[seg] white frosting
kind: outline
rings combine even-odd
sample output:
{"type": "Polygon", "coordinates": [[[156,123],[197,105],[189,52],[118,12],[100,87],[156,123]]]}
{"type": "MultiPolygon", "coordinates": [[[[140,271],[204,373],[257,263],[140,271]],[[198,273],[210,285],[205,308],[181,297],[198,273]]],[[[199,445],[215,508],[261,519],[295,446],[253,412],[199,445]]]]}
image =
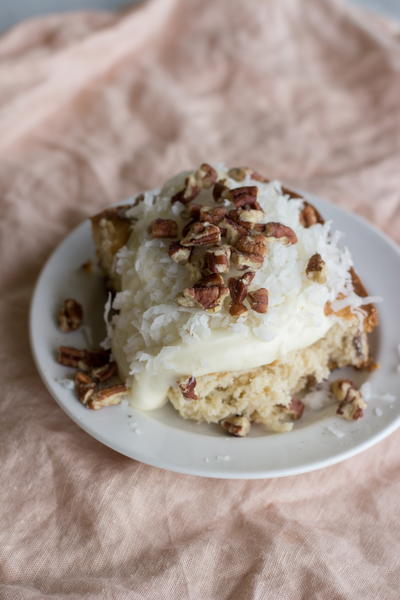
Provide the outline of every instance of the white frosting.
{"type": "MultiPolygon", "coordinates": [[[[173,262],[168,255],[169,240],[152,239],[148,233],[148,226],[157,217],[174,218],[180,225],[186,221],[180,217],[183,208],[180,203],[171,204],[170,197],[182,187],[185,174],[181,174],[166,184],[161,191],[147,192],[144,201],[129,211],[138,221],[127,245],[118,252],[114,267],[121,276],[123,291],[117,294],[112,307],[120,311],[113,318],[109,332],[113,354],[131,390],[130,404],[145,411],[156,408],[165,403],[167,390],[179,377],[231,370],[248,370],[284,357],[292,350],[304,348],[323,337],[335,321],[335,317],[324,313],[325,302],[334,300],[342,292],[350,305],[356,301],[348,273],[352,263],[348,250],[338,247],[340,233],[330,234],[330,223],[304,228],[298,220],[303,201],[282,195],[279,182],[263,183],[248,178],[240,183],[228,178],[226,184],[232,188],[247,185],[258,185],[257,199],[265,213],[265,222],[278,221],[292,228],[297,234],[298,242],[288,247],[276,241],[271,243],[263,266],[257,272],[249,290],[265,287],[269,292],[269,311],[264,315],[251,310],[237,320],[225,309],[211,315],[202,309],[181,307],[176,302],[176,296],[193,282],[186,267],[173,262]],[[326,263],[327,279],[325,284],[311,282],[304,274],[309,257],[319,252],[326,263]]],[[[210,190],[202,190],[195,203],[214,205],[210,190]]],[[[228,177],[224,166],[214,165],[220,178],[228,177]]]]}

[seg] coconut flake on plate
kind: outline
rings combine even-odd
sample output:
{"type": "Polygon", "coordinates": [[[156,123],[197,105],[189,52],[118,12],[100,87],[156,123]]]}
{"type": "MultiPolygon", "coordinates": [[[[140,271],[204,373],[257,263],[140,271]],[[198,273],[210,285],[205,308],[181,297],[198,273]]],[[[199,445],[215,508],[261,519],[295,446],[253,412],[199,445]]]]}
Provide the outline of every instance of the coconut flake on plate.
{"type": "Polygon", "coordinates": [[[75,386],[74,380],[70,378],[61,377],[59,378],[55,378],[56,383],[58,384],[65,389],[72,390],[74,390],[75,386]]]}
{"type": "Polygon", "coordinates": [[[337,438],[340,439],[344,437],[346,435],[345,432],[334,425],[330,425],[325,427],[325,430],[333,435],[337,438]]]}

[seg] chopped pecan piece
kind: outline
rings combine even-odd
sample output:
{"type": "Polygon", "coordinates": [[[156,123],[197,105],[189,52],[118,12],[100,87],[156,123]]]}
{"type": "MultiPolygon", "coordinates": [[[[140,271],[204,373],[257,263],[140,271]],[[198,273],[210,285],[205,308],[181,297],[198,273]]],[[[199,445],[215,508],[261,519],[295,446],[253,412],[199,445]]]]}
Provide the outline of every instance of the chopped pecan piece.
{"type": "Polygon", "coordinates": [[[218,226],[205,222],[204,223],[196,222],[190,226],[189,230],[180,242],[182,246],[188,247],[189,246],[209,246],[218,244],[221,239],[221,231],[218,226]]]}
{"type": "Polygon", "coordinates": [[[205,188],[209,188],[216,183],[218,176],[217,171],[210,165],[206,163],[202,163],[196,172],[195,176],[197,181],[201,182],[201,187],[205,188]]]}
{"type": "Polygon", "coordinates": [[[82,403],[86,405],[89,399],[95,390],[96,384],[93,378],[89,374],[84,372],[79,371],[74,375],[75,389],[76,393],[79,399],[82,403]]]}
{"type": "Polygon", "coordinates": [[[245,282],[240,278],[232,278],[234,277],[228,279],[228,284],[233,304],[242,303],[245,299],[247,294],[248,288],[245,282]]]}
{"type": "Polygon", "coordinates": [[[245,253],[234,250],[232,257],[232,262],[239,270],[250,269],[257,270],[263,265],[264,259],[263,255],[252,253],[245,253]]]}
{"type": "Polygon", "coordinates": [[[228,186],[225,185],[225,180],[220,180],[215,183],[213,189],[213,197],[216,202],[219,202],[229,198],[229,190],[228,186]]]}
{"type": "Polygon", "coordinates": [[[293,397],[288,406],[284,406],[280,404],[276,405],[280,407],[282,412],[283,412],[294,421],[298,421],[303,414],[304,410],[304,406],[303,402],[294,396],[293,397]]]}
{"type": "Polygon", "coordinates": [[[300,419],[304,411],[305,406],[303,402],[299,399],[297,397],[293,397],[288,408],[288,415],[294,420],[296,420],[300,419]]]}
{"type": "Polygon", "coordinates": [[[248,309],[244,306],[243,302],[246,297],[248,288],[245,282],[242,278],[231,278],[228,280],[228,284],[232,301],[230,308],[230,315],[237,317],[247,312],[248,309]]]}
{"type": "Polygon", "coordinates": [[[65,333],[73,331],[78,329],[82,323],[83,315],[83,311],[82,307],[76,300],[72,299],[65,299],[63,305],[58,314],[58,325],[60,330],[65,333]]]}
{"type": "MultiPolygon", "coordinates": [[[[310,227],[318,223],[323,224],[324,220],[320,214],[314,206],[308,202],[304,201],[303,208],[300,213],[300,223],[306,228],[310,227]]],[[[291,196],[298,198],[302,197],[292,192],[289,192],[291,196]]],[[[284,190],[284,188],[281,189],[284,190]]]]}
{"type": "Polygon", "coordinates": [[[178,304],[187,307],[194,307],[198,306],[210,312],[216,312],[220,310],[226,297],[229,295],[229,291],[227,287],[222,285],[209,285],[199,286],[197,283],[196,286],[189,288],[185,288],[182,293],[177,299],[178,304]]]}
{"type": "Polygon", "coordinates": [[[195,198],[202,189],[211,187],[217,180],[218,175],[214,168],[204,162],[199,168],[188,176],[185,180],[185,184],[183,189],[179,191],[171,198],[171,202],[174,203],[178,201],[185,205],[195,198]]]}
{"type": "Polygon", "coordinates": [[[235,220],[226,216],[219,225],[221,230],[222,235],[224,236],[229,243],[234,244],[241,235],[247,235],[248,231],[246,224],[242,224],[235,220]]]}
{"type": "Polygon", "coordinates": [[[193,400],[197,400],[199,398],[198,397],[195,391],[196,386],[197,382],[195,377],[193,376],[192,376],[187,379],[183,381],[182,381],[178,384],[182,394],[184,398],[193,400]]]}
{"type": "Polygon", "coordinates": [[[149,233],[155,238],[172,238],[177,237],[178,232],[178,228],[177,223],[173,220],[169,219],[157,218],[150,224],[149,233]]]}
{"type": "Polygon", "coordinates": [[[240,277],[241,281],[247,285],[248,287],[253,280],[255,276],[255,272],[251,271],[247,271],[240,277]]]}
{"type": "Polygon", "coordinates": [[[331,391],[339,403],[336,413],[348,420],[356,420],[362,417],[367,404],[363,400],[360,391],[355,386],[351,380],[347,379],[340,379],[333,382],[330,387],[331,391]]]}
{"type": "Polygon", "coordinates": [[[214,273],[202,276],[200,280],[196,283],[195,283],[194,287],[200,287],[200,288],[204,287],[221,286],[225,286],[224,281],[221,275],[217,273],[214,273]]]}
{"type": "Polygon", "coordinates": [[[251,170],[250,173],[251,178],[257,181],[265,183],[268,183],[270,180],[261,174],[254,170],[251,170]]]}
{"type": "Polygon", "coordinates": [[[247,307],[242,303],[232,303],[229,310],[230,314],[234,317],[239,317],[243,314],[246,314],[248,311],[247,307]]]}
{"type": "Polygon", "coordinates": [[[238,217],[240,221],[251,224],[256,224],[260,222],[263,218],[264,214],[262,210],[248,209],[238,209],[238,217]]]}
{"type": "Polygon", "coordinates": [[[238,208],[251,209],[258,210],[262,210],[260,205],[257,201],[257,196],[258,190],[257,186],[245,186],[237,188],[231,189],[229,194],[230,198],[234,205],[238,208]]]}
{"type": "Polygon", "coordinates": [[[306,274],[307,278],[314,282],[322,284],[326,282],[326,275],[325,262],[319,253],[317,253],[311,256],[307,264],[306,270],[306,274]]]}
{"type": "Polygon", "coordinates": [[[110,352],[103,350],[96,350],[94,351],[78,349],[71,347],[60,346],[58,350],[58,362],[65,366],[75,368],[84,371],[89,371],[94,368],[102,366],[109,362],[110,352]]]}
{"type": "Polygon", "coordinates": [[[270,222],[265,224],[265,233],[266,237],[270,240],[278,240],[282,243],[286,245],[296,244],[297,240],[297,237],[295,232],[289,227],[277,222],[270,222]]]}
{"type": "Polygon", "coordinates": [[[127,392],[127,387],[123,384],[119,384],[99,389],[94,391],[90,396],[87,402],[87,407],[93,410],[97,410],[104,407],[120,404],[121,401],[127,392]]]}
{"type": "Polygon", "coordinates": [[[110,362],[110,350],[104,350],[100,349],[98,350],[86,350],[86,363],[89,369],[94,369],[105,365],[110,362]]]}
{"type": "Polygon", "coordinates": [[[190,201],[196,197],[200,190],[198,187],[194,186],[189,182],[189,177],[185,181],[185,187],[181,190],[180,190],[175,194],[171,197],[171,203],[173,204],[179,202],[184,205],[188,204],[190,201]]]}
{"type": "Polygon", "coordinates": [[[278,405],[281,409],[281,412],[283,412],[287,415],[293,420],[297,420],[300,419],[304,411],[305,406],[303,402],[296,397],[292,397],[290,404],[288,406],[278,405]]]}
{"type": "Polygon", "coordinates": [[[249,418],[245,416],[241,415],[237,415],[226,418],[219,422],[222,429],[231,435],[237,437],[243,437],[247,436],[250,431],[251,425],[249,418]]]}
{"type": "Polygon", "coordinates": [[[268,293],[267,289],[263,288],[259,288],[259,289],[252,292],[248,294],[248,297],[251,308],[256,312],[261,313],[266,313],[268,310],[268,293]]]}
{"type": "MultiPolygon", "coordinates": [[[[364,328],[367,333],[369,333],[377,326],[379,321],[378,314],[377,310],[373,304],[367,304],[362,307],[363,312],[366,314],[364,321],[364,328]]],[[[354,291],[358,296],[363,297],[369,296],[366,289],[358,275],[352,266],[349,271],[351,278],[353,286],[354,291]]]]}
{"type": "Polygon", "coordinates": [[[220,206],[212,208],[211,207],[194,205],[195,207],[192,212],[191,216],[197,220],[210,223],[214,225],[218,225],[225,216],[228,210],[224,207],[220,206]]]}
{"type": "Polygon", "coordinates": [[[172,242],[169,247],[168,252],[171,259],[175,262],[179,264],[183,264],[187,263],[190,258],[191,252],[191,248],[186,247],[182,246],[179,242],[172,242]]]}
{"type": "Polygon", "coordinates": [[[248,169],[245,167],[233,167],[235,168],[230,168],[228,171],[228,176],[238,182],[243,181],[245,178],[247,174],[248,169]]]}
{"type": "Polygon", "coordinates": [[[103,366],[95,368],[91,371],[91,375],[99,382],[103,382],[108,380],[117,375],[118,371],[116,362],[113,361],[103,366]]]}
{"type": "Polygon", "coordinates": [[[365,297],[368,296],[368,292],[357,273],[356,272],[352,266],[349,270],[354,291],[357,295],[361,297],[365,297]]]}
{"type": "Polygon", "coordinates": [[[255,170],[248,167],[236,167],[228,170],[228,176],[236,181],[240,182],[244,180],[248,176],[257,181],[265,183],[269,183],[269,179],[265,177],[259,173],[255,170]]]}
{"type": "Polygon", "coordinates": [[[261,234],[254,235],[244,235],[240,236],[235,245],[236,249],[243,253],[254,254],[264,257],[267,253],[267,242],[265,237],[261,234]]]}
{"type": "Polygon", "coordinates": [[[205,268],[212,273],[224,273],[229,271],[229,264],[231,253],[231,248],[227,245],[223,245],[218,247],[207,249],[205,255],[205,268]]]}
{"type": "Polygon", "coordinates": [[[76,348],[60,346],[58,350],[58,355],[57,359],[59,363],[65,366],[75,368],[82,368],[81,365],[85,364],[85,370],[89,370],[86,366],[86,350],[76,349],[76,348]]]}

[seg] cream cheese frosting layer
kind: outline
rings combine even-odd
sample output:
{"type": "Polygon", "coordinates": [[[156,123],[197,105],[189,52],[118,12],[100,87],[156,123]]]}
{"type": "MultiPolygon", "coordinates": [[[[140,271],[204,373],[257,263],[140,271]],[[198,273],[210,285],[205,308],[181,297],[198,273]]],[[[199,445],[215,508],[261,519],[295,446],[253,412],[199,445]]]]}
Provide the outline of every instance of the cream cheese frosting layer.
{"type": "MultiPolygon", "coordinates": [[[[268,252],[249,289],[267,288],[269,295],[269,312],[262,314],[250,310],[239,318],[229,315],[229,300],[221,311],[212,314],[201,309],[180,306],[175,299],[184,288],[194,284],[193,274],[186,266],[176,264],[168,255],[170,240],[152,239],[148,231],[150,223],[157,218],[175,219],[180,229],[187,220],[183,206],[178,202],[171,205],[171,196],[182,188],[186,172],[172,179],[160,191],[146,192],[143,201],[128,212],[137,222],[127,245],[118,252],[115,261],[115,269],[121,277],[121,291],[114,297],[113,308],[117,310],[108,328],[111,348],[122,374],[127,378],[132,406],[146,410],[155,409],[165,402],[168,388],[180,377],[226,371],[247,370],[284,358],[289,352],[307,347],[324,336],[335,321],[335,316],[324,314],[326,302],[335,300],[340,293],[351,302],[354,295],[348,271],[352,263],[348,250],[339,246],[340,233],[331,233],[330,223],[316,224],[308,228],[302,226],[298,218],[304,202],[283,193],[279,182],[262,183],[248,176],[240,183],[230,178],[224,165],[212,165],[230,189],[252,184],[258,187],[257,199],[264,212],[263,222],[279,222],[294,229],[298,242],[289,246],[274,241],[268,244],[268,252]],[[310,280],[305,273],[308,259],[318,252],[326,264],[326,282],[322,284],[310,280]]],[[[215,206],[211,189],[205,189],[194,199],[197,204],[215,206]]]]}

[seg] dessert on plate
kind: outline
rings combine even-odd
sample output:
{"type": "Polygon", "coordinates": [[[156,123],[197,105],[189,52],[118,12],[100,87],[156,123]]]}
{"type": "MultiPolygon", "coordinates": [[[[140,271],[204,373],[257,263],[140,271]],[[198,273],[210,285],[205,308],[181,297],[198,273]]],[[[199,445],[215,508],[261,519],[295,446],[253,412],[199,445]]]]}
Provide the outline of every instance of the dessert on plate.
{"type": "MultiPolygon", "coordinates": [[[[227,168],[222,165],[202,164],[198,169],[178,174],[159,190],[144,192],[130,204],[107,209],[92,218],[92,229],[98,257],[110,294],[106,307],[107,341],[122,381],[109,404],[119,402],[122,392],[127,392],[130,405],[141,410],[156,409],[169,401],[183,418],[218,424],[231,435],[245,436],[254,422],[276,432],[289,431],[304,409],[301,394],[327,378],[333,369],[350,365],[360,369],[374,367],[369,350],[368,335],[377,324],[377,312],[354,269],[349,250],[339,244],[340,234],[332,231],[314,206],[276,181],[270,181],[250,168],[227,168]]],[[[359,419],[366,405],[351,380],[340,380],[331,386],[338,403],[338,413],[349,419],[359,419]]]]}

